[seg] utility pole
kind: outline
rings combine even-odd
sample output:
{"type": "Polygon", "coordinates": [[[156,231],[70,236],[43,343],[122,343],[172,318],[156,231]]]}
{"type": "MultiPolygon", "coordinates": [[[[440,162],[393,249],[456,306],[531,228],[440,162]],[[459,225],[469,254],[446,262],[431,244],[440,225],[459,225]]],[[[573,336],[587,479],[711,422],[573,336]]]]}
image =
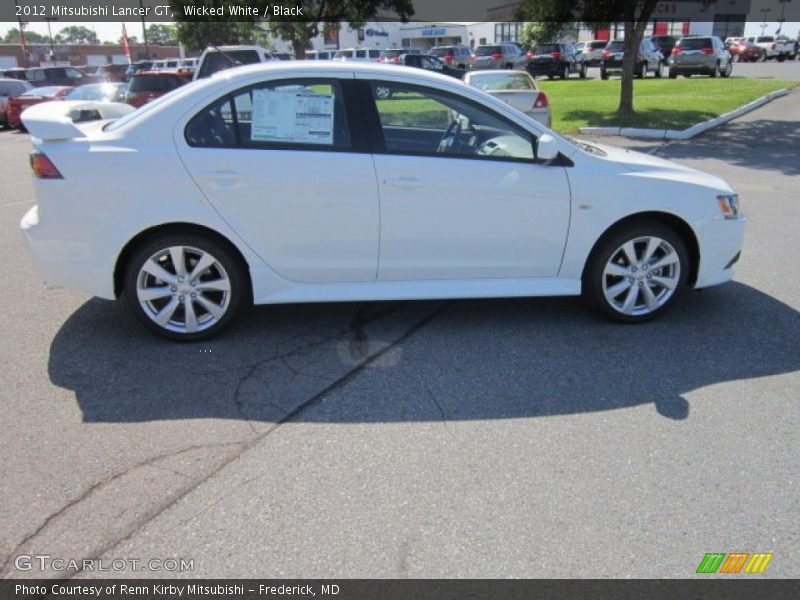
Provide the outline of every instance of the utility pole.
{"type": "Polygon", "coordinates": [[[762,35],[764,35],[764,33],[768,25],[767,24],[766,17],[767,19],[767,13],[771,12],[771,9],[767,8],[763,9],[760,9],[763,15],[763,22],[760,26],[762,30],[762,35]]]}
{"type": "Polygon", "coordinates": [[[18,0],[15,0],[15,6],[17,10],[17,17],[20,35],[20,42],[22,50],[22,66],[26,68],[28,67],[27,49],[26,44],[24,33],[24,28],[25,24],[23,23],[19,8],[18,0]]]}
{"type": "Polygon", "coordinates": [[[51,21],[58,20],[54,17],[43,17],[47,23],[48,32],[50,47],[50,62],[55,64],[55,56],[54,43],[51,28],[51,21]]]}
{"type": "Polygon", "coordinates": [[[142,36],[145,47],[146,60],[150,60],[149,46],[148,42],[146,29],[144,12],[143,7],[142,0],[139,0],[139,5],[141,17],[142,27],[142,36]]]}

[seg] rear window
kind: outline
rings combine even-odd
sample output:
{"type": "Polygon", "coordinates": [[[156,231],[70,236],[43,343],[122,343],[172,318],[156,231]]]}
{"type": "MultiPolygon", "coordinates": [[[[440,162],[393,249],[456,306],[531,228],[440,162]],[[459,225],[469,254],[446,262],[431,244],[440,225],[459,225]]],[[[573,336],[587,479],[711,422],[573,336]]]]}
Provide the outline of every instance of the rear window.
{"type": "Polygon", "coordinates": [[[484,91],[523,90],[532,90],[536,89],[528,75],[522,72],[513,74],[496,74],[491,72],[484,74],[482,73],[471,78],[470,81],[471,85],[484,91]]]}
{"type": "Polygon", "coordinates": [[[603,41],[593,41],[588,43],[588,47],[594,50],[598,49],[603,48],[607,45],[607,42],[603,41]]]}
{"type": "Polygon", "coordinates": [[[431,55],[438,57],[442,57],[446,55],[451,55],[455,54],[455,49],[451,47],[440,47],[438,48],[433,48],[430,52],[431,55]]]}
{"type": "Polygon", "coordinates": [[[607,44],[606,49],[613,52],[619,52],[624,50],[624,42],[620,41],[614,41],[607,44]]]}
{"type": "Polygon", "coordinates": [[[226,69],[241,65],[258,63],[261,62],[258,52],[254,50],[232,50],[228,51],[215,51],[207,53],[204,58],[198,74],[198,78],[208,77],[217,72],[226,69]]]}
{"type": "Polygon", "coordinates": [[[175,75],[139,75],[132,77],[129,85],[128,92],[167,92],[179,87],[182,83],[182,79],[175,75]]]}
{"type": "Polygon", "coordinates": [[[712,42],[710,38],[684,38],[677,43],[682,49],[687,50],[698,50],[712,47],[712,42]]]}
{"type": "Polygon", "coordinates": [[[541,44],[536,50],[536,54],[549,54],[553,52],[560,52],[560,46],[557,44],[541,44]]]}
{"type": "Polygon", "coordinates": [[[770,36],[760,36],[756,39],[758,43],[769,43],[774,42],[774,37],[770,36]]]}
{"type": "Polygon", "coordinates": [[[497,45],[490,46],[480,46],[476,49],[475,54],[477,56],[489,56],[496,53],[501,53],[501,46],[497,45]]]}

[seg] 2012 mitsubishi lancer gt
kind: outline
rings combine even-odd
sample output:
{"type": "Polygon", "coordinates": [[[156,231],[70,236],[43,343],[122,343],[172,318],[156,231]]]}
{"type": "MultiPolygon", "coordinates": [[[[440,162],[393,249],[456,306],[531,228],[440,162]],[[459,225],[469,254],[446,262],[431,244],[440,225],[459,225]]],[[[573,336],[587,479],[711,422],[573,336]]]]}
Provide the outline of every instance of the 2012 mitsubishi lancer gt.
{"type": "Polygon", "coordinates": [[[296,62],[238,67],[183,87],[117,120],[75,124],[45,103],[28,109],[22,119],[33,137],[32,164],[38,201],[20,223],[32,258],[44,280],[109,299],[124,298],[141,322],[157,333],[175,340],[198,340],[219,333],[245,304],[518,296],[581,295],[614,320],[638,323],[665,312],[687,287],[701,288],[730,281],[742,245],[744,225],[736,193],[721,179],[647,155],[565,139],[495,97],[446,76],[409,68],[347,62],[338,64],[296,62]]]}

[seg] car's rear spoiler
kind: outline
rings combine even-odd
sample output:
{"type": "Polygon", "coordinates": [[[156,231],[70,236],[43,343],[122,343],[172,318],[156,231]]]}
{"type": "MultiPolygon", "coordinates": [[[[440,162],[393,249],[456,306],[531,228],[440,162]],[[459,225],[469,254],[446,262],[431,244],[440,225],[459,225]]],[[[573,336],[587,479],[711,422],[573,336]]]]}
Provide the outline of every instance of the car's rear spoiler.
{"type": "Polygon", "coordinates": [[[88,101],[52,101],[34,105],[23,111],[21,118],[25,127],[33,137],[43,140],[53,141],[85,137],[84,131],[75,123],[77,116],[91,112],[97,114],[94,118],[107,119],[118,118],[134,110],[132,106],[123,103],[88,101]]]}

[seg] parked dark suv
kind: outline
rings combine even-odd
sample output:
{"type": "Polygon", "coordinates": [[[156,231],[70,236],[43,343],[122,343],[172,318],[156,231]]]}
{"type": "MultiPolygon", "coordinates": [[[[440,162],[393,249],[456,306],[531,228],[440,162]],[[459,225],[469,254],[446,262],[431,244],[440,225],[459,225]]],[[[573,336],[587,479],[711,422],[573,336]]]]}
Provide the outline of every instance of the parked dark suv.
{"type": "Polygon", "coordinates": [[[89,83],[95,83],[99,80],[92,76],[88,76],[84,74],[76,68],[72,67],[35,67],[26,70],[26,78],[34,87],[51,86],[77,86],[89,83]]]}
{"type": "Polygon", "coordinates": [[[439,46],[433,47],[430,51],[431,55],[439,58],[449,67],[461,69],[466,69],[469,64],[471,54],[470,49],[463,45],[452,45],[450,46],[439,46]]]}
{"type": "Polygon", "coordinates": [[[585,78],[587,73],[587,64],[583,59],[583,55],[576,51],[574,45],[566,43],[545,43],[540,45],[533,51],[528,51],[526,69],[531,76],[545,75],[550,78],[557,77],[567,79],[571,73],[578,73],[581,78],[585,78]]]}

